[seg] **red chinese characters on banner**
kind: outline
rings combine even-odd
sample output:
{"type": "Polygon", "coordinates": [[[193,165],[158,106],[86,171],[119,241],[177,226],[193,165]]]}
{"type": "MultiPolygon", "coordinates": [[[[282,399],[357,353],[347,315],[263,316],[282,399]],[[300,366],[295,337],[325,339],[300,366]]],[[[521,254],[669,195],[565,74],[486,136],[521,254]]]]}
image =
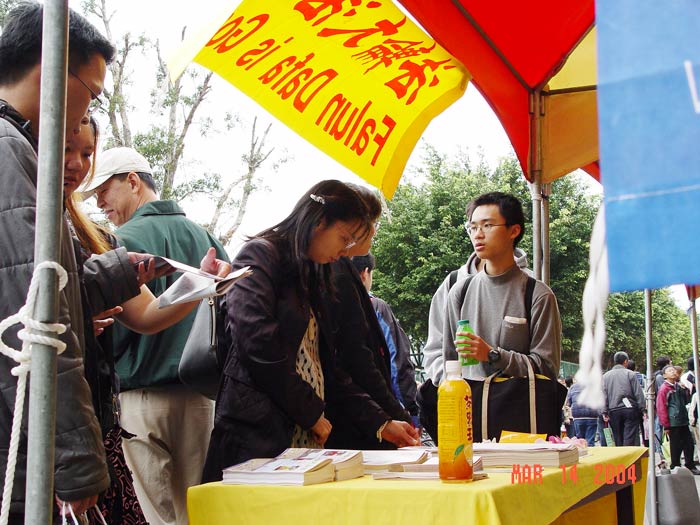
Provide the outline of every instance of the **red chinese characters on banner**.
{"type": "MultiPolygon", "coordinates": [[[[385,19],[377,21],[372,27],[345,29],[330,27],[322,27],[316,36],[325,38],[346,37],[342,45],[349,48],[359,48],[369,38],[384,37],[383,42],[367,44],[367,48],[351,56],[364,64],[371,64],[364,72],[365,75],[381,65],[386,69],[393,68],[401,72],[383,84],[391,89],[398,99],[409,105],[415,101],[422,89],[439,85],[439,71],[455,68],[451,59],[440,61],[427,58],[417,61],[406,58],[430,54],[436,47],[434,42],[429,46],[425,46],[423,41],[404,41],[388,37],[398,34],[402,26],[406,24],[407,18],[395,22],[385,19]]],[[[325,0],[315,1],[307,0],[296,3],[294,8],[304,16],[304,20],[316,27],[339,14],[346,19],[355,16],[357,12],[356,8],[362,6],[362,0],[325,0]]],[[[369,1],[363,7],[368,9],[381,7],[381,2],[369,1]]]]}
{"type": "MultiPolygon", "coordinates": [[[[306,21],[316,20],[312,25],[316,26],[322,23],[331,16],[343,11],[343,4],[349,5],[349,9],[342,14],[345,16],[353,16],[356,12],[354,7],[362,5],[362,0],[320,0],[316,1],[310,0],[305,0],[295,4],[294,9],[301,13],[306,21]],[[330,11],[322,17],[318,17],[326,11],[330,11]]],[[[381,2],[375,1],[370,1],[365,4],[366,8],[371,9],[381,7],[381,2]]]]}

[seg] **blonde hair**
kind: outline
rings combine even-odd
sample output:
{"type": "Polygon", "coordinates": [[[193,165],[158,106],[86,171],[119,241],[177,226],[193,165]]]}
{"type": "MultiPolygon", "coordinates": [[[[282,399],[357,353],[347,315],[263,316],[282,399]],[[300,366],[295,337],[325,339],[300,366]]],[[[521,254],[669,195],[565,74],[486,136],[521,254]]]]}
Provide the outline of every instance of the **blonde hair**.
{"type": "MultiPolygon", "coordinates": [[[[104,228],[96,224],[81,210],[80,205],[82,199],[77,192],[73,192],[69,197],[65,199],[65,205],[74,229],[76,235],[81,245],[92,254],[98,254],[105,253],[113,248],[108,241],[110,232],[104,228]]],[[[99,129],[94,118],[90,115],[89,124],[94,134],[94,151],[92,157],[92,164],[90,172],[86,178],[85,183],[89,183],[95,172],[95,165],[97,154],[97,146],[99,135],[99,129]]]]}

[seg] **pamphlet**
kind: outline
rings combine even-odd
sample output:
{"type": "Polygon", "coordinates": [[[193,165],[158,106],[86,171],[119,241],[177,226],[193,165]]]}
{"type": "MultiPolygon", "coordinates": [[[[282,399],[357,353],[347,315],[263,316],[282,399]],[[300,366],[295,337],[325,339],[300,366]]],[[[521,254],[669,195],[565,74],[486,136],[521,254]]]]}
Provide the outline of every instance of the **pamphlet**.
{"type": "Polygon", "coordinates": [[[252,270],[247,266],[229,274],[225,277],[219,277],[169,259],[162,258],[179,271],[186,272],[159,296],[159,308],[164,308],[171,305],[200,300],[225,294],[237,281],[251,274],[252,270]]]}

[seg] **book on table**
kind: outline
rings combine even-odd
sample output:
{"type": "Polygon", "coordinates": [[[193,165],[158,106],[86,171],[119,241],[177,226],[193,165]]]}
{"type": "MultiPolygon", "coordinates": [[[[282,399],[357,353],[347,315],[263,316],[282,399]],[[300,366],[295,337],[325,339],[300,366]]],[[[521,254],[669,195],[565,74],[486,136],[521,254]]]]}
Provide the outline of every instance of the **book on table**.
{"type": "MultiPolygon", "coordinates": [[[[371,474],[374,480],[388,480],[392,479],[411,480],[438,480],[440,479],[438,471],[404,471],[400,472],[394,471],[378,471],[371,474]]],[[[476,481],[488,478],[488,474],[483,471],[475,471],[471,480],[476,481]]]]}
{"type": "Polygon", "coordinates": [[[313,460],[300,459],[256,458],[224,469],[222,482],[226,484],[277,485],[308,485],[333,481],[335,476],[335,469],[330,458],[321,458],[313,460]]]}
{"type": "Polygon", "coordinates": [[[483,468],[498,467],[517,465],[540,465],[544,467],[557,467],[579,463],[579,450],[574,444],[560,443],[544,443],[474,443],[474,454],[481,456],[483,468]]]}
{"type": "MultiPolygon", "coordinates": [[[[393,466],[389,469],[392,471],[413,472],[430,472],[439,473],[439,460],[438,456],[432,456],[422,463],[416,463],[402,464],[397,466],[393,466]]],[[[481,471],[482,469],[482,462],[481,457],[474,455],[472,466],[474,472],[481,471]]]]}
{"type": "Polygon", "coordinates": [[[392,470],[396,471],[401,465],[424,463],[430,456],[430,452],[426,450],[418,448],[413,448],[409,450],[402,449],[390,450],[375,450],[363,451],[363,463],[365,473],[371,473],[379,471],[388,471],[392,470]]]}
{"type": "Polygon", "coordinates": [[[299,448],[289,448],[276,457],[280,459],[311,460],[324,459],[330,459],[335,470],[335,480],[340,481],[360,477],[364,475],[363,459],[363,452],[359,450],[321,449],[299,448]]]}

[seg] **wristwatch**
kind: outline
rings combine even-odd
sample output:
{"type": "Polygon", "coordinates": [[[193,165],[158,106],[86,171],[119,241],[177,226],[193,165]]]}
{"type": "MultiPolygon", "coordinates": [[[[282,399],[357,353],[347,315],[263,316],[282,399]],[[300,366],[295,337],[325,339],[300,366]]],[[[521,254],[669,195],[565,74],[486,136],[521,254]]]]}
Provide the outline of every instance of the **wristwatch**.
{"type": "Polygon", "coordinates": [[[493,364],[497,362],[500,359],[501,355],[500,350],[497,348],[491,348],[488,353],[488,360],[489,364],[493,364]]]}

